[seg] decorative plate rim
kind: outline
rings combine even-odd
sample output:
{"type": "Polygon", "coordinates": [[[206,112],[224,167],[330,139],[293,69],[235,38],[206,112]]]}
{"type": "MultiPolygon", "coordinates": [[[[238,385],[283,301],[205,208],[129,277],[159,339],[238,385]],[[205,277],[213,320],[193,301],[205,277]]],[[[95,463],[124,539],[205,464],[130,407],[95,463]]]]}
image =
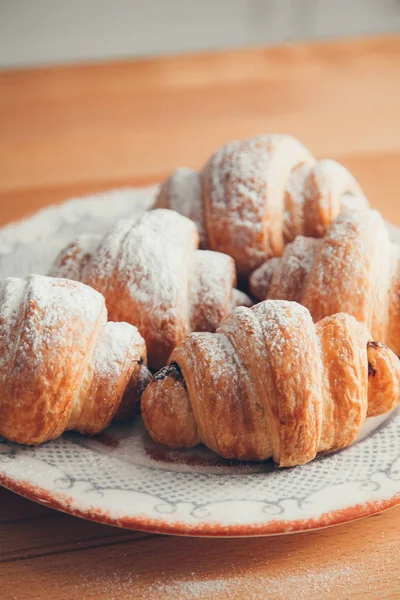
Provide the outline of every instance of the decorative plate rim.
{"type": "Polygon", "coordinates": [[[237,537],[261,537],[299,533],[332,527],[352,522],[366,517],[375,515],[400,505],[400,491],[390,498],[361,503],[345,508],[329,511],[316,518],[298,519],[289,521],[278,519],[264,523],[225,525],[218,523],[200,522],[194,526],[182,521],[174,521],[170,522],[160,519],[153,519],[146,516],[126,517],[113,517],[110,513],[94,507],[78,508],[71,508],[72,498],[65,494],[50,491],[23,480],[16,480],[0,472],[0,484],[7,489],[37,503],[73,516],[98,523],[147,533],[195,537],[216,537],[220,538],[237,537]]]}

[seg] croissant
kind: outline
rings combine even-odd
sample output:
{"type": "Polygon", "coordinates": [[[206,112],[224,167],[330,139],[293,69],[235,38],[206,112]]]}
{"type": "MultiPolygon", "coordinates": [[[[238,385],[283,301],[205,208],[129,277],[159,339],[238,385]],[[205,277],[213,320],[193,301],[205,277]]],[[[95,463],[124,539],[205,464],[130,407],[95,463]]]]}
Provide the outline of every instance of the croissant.
{"type": "Polygon", "coordinates": [[[198,235],[193,222],[173,211],[157,210],[143,214],[139,219],[121,220],[103,237],[96,235],[87,235],[79,238],[67,246],[58,256],[51,271],[51,275],[79,280],[93,287],[104,295],[110,319],[114,321],[126,321],[138,327],[146,342],[149,364],[156,369],[164,365],[174,347],[191,331],[214,331],[226,315],[239,304],[251,305],[250,299],[243,293],[235,289],[236,279],[234,261],[229,256],[214,252],[198,250],[198,235]]]}
{"type": "Polygon", "coordinates": [[[259,299],[280,299],[296,301],[307,307],[315,321],[338,312],[346,312],[367,325],[373,336],[387,345],[400,357],[400,246],[391,242],[381,215],[372,209],[356,212],[344,212],[330,226],[323,240],[300,237],[286,247],[282,258],[274,258],[259,267],[250,278],[250,290],[259,299]]]}
{"type": "Polygon", "coordinates": [[[203,443],[222,457],[246,460],[263,460],[271,457],[280,466],[293,466],[309,462],[320,452],[345,447],[354,441],[366,417],[381,414],[394,408],[400,401],[400,364],[396,356],[384,345],[371,341],[365,326],[347,314],[337,314],[324,319],[314,326],[309,310],[294,302],[268,300],[250,308],[240,307],[227,317],[215,334],[207,333],[192,334],[177,346],[170,357],[169,365],[156,374],[142,397],[142,416],[148,431],[155,441],[170,447],[188,448],[203,443]]]}
{"type": "Polygon", "coordinates": [[[317,237],[323,236],[331,221],[345,208],[356,210],[369,205],[360,187],[354,178],[343,166],[332,160],[326,159],[317,161],[301,143],[289,135],[271,134],[228,143],[214,154],[200,173],[188,168],[177,169],[162,185],[154,208],[170,208],[195,221],[199,231],[201,247],[225,253],[233,257],[239,274],[246,277],[268,258],[281,255],[285,244],[291,241],[299,234],[317,237]]]}
{"type": "Polygon", "coordinates": [[[151,377],[146,366],[146,350],[144,341],[136,328],[126,323],[108,322],[104,299],[99,293],[82,283],[36,275],[23,278],[7,278],[0,283],[0,435],[13,441],[28,444],[38,444],[60,436],[64,431],[73,429],[92,436],[106,428],[114,417],[119,418],[127,416],[135,411],[142,392],[151,377]]]}

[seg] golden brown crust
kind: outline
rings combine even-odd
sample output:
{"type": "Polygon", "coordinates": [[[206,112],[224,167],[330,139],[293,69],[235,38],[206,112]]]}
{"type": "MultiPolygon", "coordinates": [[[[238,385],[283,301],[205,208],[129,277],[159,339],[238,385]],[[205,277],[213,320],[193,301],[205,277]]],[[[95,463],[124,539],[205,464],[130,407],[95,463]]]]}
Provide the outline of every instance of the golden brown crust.
{"type": "Polygon", "coordinates": [[[251,293],[258,299],[263,300],[267,298],[274,299],[284,299],[290,301],[301,302],[307,282],[309,276],[314,263],[315,254],[321,243],[320,239],[298,236],[293,242],[287,245],[282,257],[276,257],[267,261],[256,270],[249,279],[251,293]]]}
{"type": "Polygon", "coordinates": [[[259,299],[273,299],[296,300],[309,309],[315,322],[327,316],[340,312],[348,313],[367,326],[373,337],[389,346],[396,354],[400,356],[400,252],[398,246],[391,243],[382,218],[377,211],[366,210],[354,212],[347,211],[337,217],[322,240],[300,237],[286,247],[282,258],[274,261],[268,261],[253,273],[250,279],[251,292],[259,299]]]}
{"type": "Polygon", "coordinates": [[[200,173],[187,169],[178,169],[161,186],[155,208],[170,208],[194,220],[199,230],[202,247],[226,253],[234,258],[239,275],[246,277],[268,258],[281,255],[285,244],[293,240],[298,235],[321,237],[333,219],[344,209],[358,210],[367,206],[367,201],[359,185],[346,169],[334,161],[328,159],[316,161],[305,147],[292,136],[272,134],[258,136],[242,141],[230,142],[215,152],[200,173]]]}
{"type": "Polygon", "coordinates": [[[356,438],[360,428],[366,417],[368,402],[368,369],[367,346],[369,336],[366,328],[362,326],[352,317],[342,313],[328,317],[317,323],[315,327],[319,342],[323,368],[323,427],[319,444],[319,450],[329,450],[344,447],[352,443],[356,438]]]}
{"type": "Polygon", "coordinates": [[[152,381],[152,393],[147,402],[142,408],[142,417],[148,425],[149,433],[160,443],[172,447],[182,447],[189,448],[200,443],[197,426],[187,392],[185,382],[180,368],[173,362],[170,366],[162,368],[154,377],[152,381]],[[152,430],[152,424],[163,423],[162,431],[152,430]]]}
{"type": "Polygon", "coordinates": [[[128,382],[139,369],[144,369],[138,362],[146,360],[145,344],[137,330],[126,323],[107,323],[107,314],[103,296],[84,284],[67,280],[33,275],[24,279],[6,278],[0,285],[0,434],[13,441],[30,444],[37,444],[59,436],[68,428],[94,435],[107,427],[121,403],[128,382]]]}
{"type": "Polygon", "coordinates": [[[121,421],[132,418],[140,412],[140,400],[144,391],[151,380],[151,374],[143,359],[138,361],[138,368],[135,368],[132,373],[126,387],[120,404],[113,418],[115,420],[121,421]]]}
{"type": "Polygon", "coordinates": [[[369,414],[382,414],[400,403],[400,365],[394,354],[384,346],[371,343],[366,328],[349,315],[337,314],[314,325],[308,310],[293,302],[268,300],[250,308],[240,307],[227,317],[215,334],[203,333],[190,335],[176,347],[170,358],[171,364],[178,365],[179,377],[172,377],[168,369],[157,374],[144,393],[142,400],[143,419],[153,439],[171,447],[188,447],[201,442],[225,458],[263,460],[271,456],[281,466],[291,466],[305,463],[313,459],[317,452],[338,449],[353,442],[366,418],[369,404],[369,414]]]}
{"type": "Polygon", "coordinates": [[[345,210],[360,210],[367,207],[365,198],[359,185],[355,179],[344,166],[330,159],[323,159],[319,161],[302,163],[293,169],[286,188],[284,222],[284,233],[286,244],[300,235],[319,237],[323,236],[330,224],[338,214],[345,210]]]}
{"type": "Polygon", "coordinates": [[[368,391],[368,417],[379,415],[392,409],[397,405],[400,394],[400,383],[399,379],[396,375],[398,368],[399,360],[389,348],[377,342],[371,341],[367,344],[369,384],[368,391]]]}
{"type": "MultiPolygon", "coordinates": [[[[172,350],[190,331],[214,331],[238,299],[235,292],[236,278],[234,263],[231,257],[220,253],[197,250],[198,236],[193,222],[175,212],[161,209],[146,213],[139,219],[120,221],[101,239],[88,250],[92,238],[85,236],[68,245],[58,256],[52,270],[52,274],[65,277],[75,277],[102,293],[105,298],[110,320],[125,321],[137,326],[146,341],[149,363],[154,369],[165,365],[172,350]],[[77,250],[82,245],[82,251],[77,250]]],[[[240,299],[247,304],[250,300],[243,294],[240,299]]]]}
{"type": "Polygon", "coordinates": [[[400,245],[396,244],[391,244],[388,259],[388,263],[391,274],[389,285],[389,291],[386,297],[388,304],[388,324],[386,334],[386,338],[381,339],[400,357],[400,245]]]}

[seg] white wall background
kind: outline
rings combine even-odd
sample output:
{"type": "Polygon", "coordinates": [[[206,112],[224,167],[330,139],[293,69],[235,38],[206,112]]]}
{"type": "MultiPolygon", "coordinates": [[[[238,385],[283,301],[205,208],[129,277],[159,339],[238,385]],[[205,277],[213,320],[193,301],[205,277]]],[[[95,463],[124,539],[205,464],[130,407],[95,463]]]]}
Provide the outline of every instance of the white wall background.
{"type": "Polygon", "coordinates": [[[91,60],[249,45],[275,43],[281,41],[400,31],[400,0],[0,0],[0,66],[17,66],[91,60]]]}

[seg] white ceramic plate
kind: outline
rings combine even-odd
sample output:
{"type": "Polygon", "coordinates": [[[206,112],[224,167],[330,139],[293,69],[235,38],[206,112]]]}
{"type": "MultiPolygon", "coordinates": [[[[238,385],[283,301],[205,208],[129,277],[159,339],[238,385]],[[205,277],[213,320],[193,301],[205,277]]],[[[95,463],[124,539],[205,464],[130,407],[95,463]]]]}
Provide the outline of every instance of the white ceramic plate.
{"type": "MultiPolygon", "coordinates": [[[[132,423],[111,427],[101,435],[91,439],[72,433],[39,447],[23,447],[0,439],[0,482],[5,486],[32,499],[81,517],[124,527],[158,532],[192,535],[241,536],[274,534],[313,529],[357,519],[400,503],[400,411],[368,420],[354,446],[337,453],[321,457],[306,466],[282,470],[275,468],[271,462],[261,464],[224,461],[203,447],[188,451],[171,451],[155,445],[146,434],[140,419],[132,423]]],[[[127,189],[69,202],[63,205],[46,209],[26,220],[0,230],[0,276],[23,276],[31,272],[45,273],[58,250],[79,232],[104,230],[122,216],[136,214],[151,204],[155,188],[141,190],[127,189]]]]}

